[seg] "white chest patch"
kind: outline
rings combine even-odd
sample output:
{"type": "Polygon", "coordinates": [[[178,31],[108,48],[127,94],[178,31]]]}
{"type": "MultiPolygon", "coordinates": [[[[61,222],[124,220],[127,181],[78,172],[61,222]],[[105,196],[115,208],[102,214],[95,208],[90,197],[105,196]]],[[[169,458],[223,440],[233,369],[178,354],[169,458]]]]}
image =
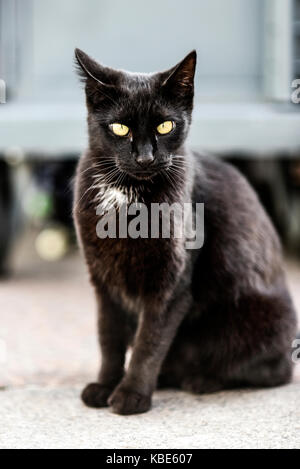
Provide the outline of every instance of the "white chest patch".
{"type": "Polygon", "coordinates": [[[103,186],[99,186],[99,192],[95,200],[98,204],[96,209],[96,213],[100,215],[103,211],[107,211],[112,209],[121,207],[124,204],[128,203],[128,197],[126,193],[119,189],[115,188],[111,188],[103,186]]]}
{"type": "Polygon", "coordinates": [[[103,197],[103,202],[106,207],[106,208],[110,208],[112,206],[116,206],[118,207],[128,202],[128,198],[126,194],[119,189],[115,188],[109,188],[104,192],[103,197]]]}

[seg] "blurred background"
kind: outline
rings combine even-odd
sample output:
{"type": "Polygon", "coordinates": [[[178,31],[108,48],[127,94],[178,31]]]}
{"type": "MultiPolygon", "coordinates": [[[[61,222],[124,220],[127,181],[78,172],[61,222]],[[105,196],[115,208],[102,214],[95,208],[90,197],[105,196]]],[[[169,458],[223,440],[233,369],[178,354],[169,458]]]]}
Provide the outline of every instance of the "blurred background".
{"type": "Polygon", "coordinates": [[[189,0],[185,2],[153,0],[149,2],[94,0],[0,0],[0,78],[2,85],[0,112],[0,274],[0,309],[3,320],[0,332],[0,362],[6,363],[0,379],[2,384],[71,379],[91,373],[91,357],[96,351],[92,292],[89,288],[82,261],[78,255],[71,215],[72,199],[72,182],[79,155],[87,144],[84,95],[74,71],[74,48],[79,47],[99,61],[113,67],[144,72],[168,69],[195,48],[198,53],[194,117],[190,137],[190,147],[215,153],[239,167],[252,183],[281,235],[287,256],[288,277],[296,304],[300,303],[298,291],[300,284],[300,106],[292,96],[300,86],[295,80],[300,77],[300,0],[189,0]],[[65,370],[58,355],[67,357],[65,370]]]}

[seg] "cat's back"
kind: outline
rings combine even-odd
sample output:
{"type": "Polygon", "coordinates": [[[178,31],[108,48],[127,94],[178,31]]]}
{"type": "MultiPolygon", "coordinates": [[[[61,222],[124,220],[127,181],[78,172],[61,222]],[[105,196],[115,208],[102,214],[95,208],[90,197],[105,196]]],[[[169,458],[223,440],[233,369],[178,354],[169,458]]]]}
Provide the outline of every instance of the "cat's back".
{"type": "Polygon", "coordinates": [[[254,190],[244,176],[230,164],[217,157],[195,153],[196,167],[196,173],[193,196],[193,202],[204,202],[205,224],[205,235],[204,250],[210,250],[209,258],[211,263],[215,261],[225,271],[235,272],[236,276],[240,276],[240,282],[244,278],[246,283],[255,283],[263,281],[264,283],[271,284],[282,275],[282,262],[281,245],[273,224],[265,211],[254,190]]]}
{"type": "Polygon", "coordinates": [[[224,222],[226,221],[229,226],[235,226],[238,232],[243,226],[252,231],[263,230],[265,235],[268,234],[272,240],[279,244],[278,237],[271,221],[260,201],[255,191],[245,177],[231,164],[218,157],[206,154],[194,153],[196,164],[196,174],[194,186],[193,197],[194,202],[203,202],[208,216],[213,216],[224,222]]]}

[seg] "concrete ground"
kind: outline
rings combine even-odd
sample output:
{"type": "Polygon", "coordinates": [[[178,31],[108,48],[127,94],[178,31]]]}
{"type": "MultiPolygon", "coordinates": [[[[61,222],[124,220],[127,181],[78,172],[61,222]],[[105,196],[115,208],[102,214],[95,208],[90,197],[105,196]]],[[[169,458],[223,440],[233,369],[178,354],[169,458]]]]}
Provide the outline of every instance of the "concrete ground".
{"type": "MultiPolygon", "coordinates": [[[[284,387],[267,390],[245,390],[200,396],[190,395],[184,392],[162,391],[155,393],[152,411],[146,414],[125,417],[112,414],[109,409],[97,410],[85,408],[78,397],[83,385],[95,378],[98,367],[98,351],[96,337],[96,316],[93,295],[81,260],[75,255],[58,264],[42,264],[36,261],[29,266],[20,268],[12,278],[0,283],[0,308],[1,314],[0,347],[0,448],[217,448],[300,448],[300,373],[297,369],[293,383],[284,387]]],[[[291,261],[287,263],[288,279],[298,311],[300,311],[300,265],[291,261]]]]}

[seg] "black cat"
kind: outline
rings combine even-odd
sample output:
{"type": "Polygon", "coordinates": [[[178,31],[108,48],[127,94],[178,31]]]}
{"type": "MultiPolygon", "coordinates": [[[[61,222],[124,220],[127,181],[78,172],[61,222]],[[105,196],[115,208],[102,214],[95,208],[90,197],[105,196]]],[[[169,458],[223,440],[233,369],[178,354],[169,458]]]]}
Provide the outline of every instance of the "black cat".
{"type": "Polygon", "coordinates": [[[237,170],[219,159],[193,153],[184,147],[191,120],[193,102],[196,53],[192,52],[180,63],[168,71],[150,74],[134,74],[103,67],[77,48],[76,55],[79,72],[85,84],[88,113],[89,148],[80,161],[77,172],[74,212],[77,230],[99,305],[99,328],[102,363],[98,382],[88,385],[82,394],[83,402],[92,407],[111,406],[114,412],[121,414],[145,412],[150,408],[152,394],[156,387],[169,386],[197,393],[205,393],[238,386],[277,386],[288,382],[292,376],[291,343],[295,336],[296,319],[282,269],[281,247],[273,226],[250,186],[237,170]],[[141,201],[147,206],[161,202],[182,204],[188,201],[205,204],[205,240],[202,249],[186,249],[184,239],[166,238],[113,238],[99,239],[96,230],[97,223],[111,206],[119,210],[121,205],[141,201]],[[132,344],[132,354],[128,370],[124,369],[125,352],[132,344]]]}

